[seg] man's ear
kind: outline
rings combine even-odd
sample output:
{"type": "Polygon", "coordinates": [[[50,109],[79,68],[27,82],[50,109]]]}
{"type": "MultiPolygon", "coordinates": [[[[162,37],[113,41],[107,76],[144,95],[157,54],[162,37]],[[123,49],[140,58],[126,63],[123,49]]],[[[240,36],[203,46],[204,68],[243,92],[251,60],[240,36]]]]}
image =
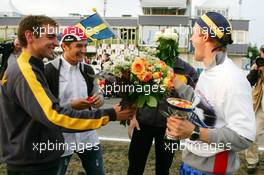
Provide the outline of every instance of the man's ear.
{"type": "Polygon", "coordinates": [[[210,38],[208,34],[205,34],[203,37],[204,42],[206,42],[210,41],[210,38]]]}
{"type": "Polygon", "coordinates": [[[34,40],[34,36],[32,31],[28,30],[26,30],[24,34],[27,41],[27,43],[32,43],[34,40]]]}
{"type": "Polygon", "coordinates": [[[63,50],[64,51],[68,51],[69,50],[69,46],[66,44],[62,42],[61,46],[63,50]]]}

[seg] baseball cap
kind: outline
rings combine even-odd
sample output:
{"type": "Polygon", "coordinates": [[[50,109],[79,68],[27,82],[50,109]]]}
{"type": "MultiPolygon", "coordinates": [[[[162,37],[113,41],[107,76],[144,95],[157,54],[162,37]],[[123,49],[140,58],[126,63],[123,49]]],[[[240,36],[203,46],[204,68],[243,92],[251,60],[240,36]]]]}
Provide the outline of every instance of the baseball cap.
{"type": "Polygon", "coordinates": [[[79,41],[86,40],[88,39],[85,33],[82,29],[75,26],[70,26],[66,28],[65,28],[62,34],[62,37],[61,42],[70,42],[79,41]]]}
{"type": "Polygon", "coordinates": [[[215,38],[221,45],[225,47],[226,45],[231,44],[233,43],[232,36],[232,26],[229,20],[219,13],[215,12],[207,12],[199,18],[197,19],[196,23],[200,26],[202,30],[207,32],[211,38],[215,38]]]}

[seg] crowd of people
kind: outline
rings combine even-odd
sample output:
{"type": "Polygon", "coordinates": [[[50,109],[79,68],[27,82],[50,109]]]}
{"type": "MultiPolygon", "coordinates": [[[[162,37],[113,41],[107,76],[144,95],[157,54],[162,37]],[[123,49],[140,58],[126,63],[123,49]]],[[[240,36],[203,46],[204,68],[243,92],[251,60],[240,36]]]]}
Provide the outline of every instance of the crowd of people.
{"type": "MultiPolygon", "coordinates": [[[[156,164],[155,175],[168,175],[173,159],[175,151],[171,146],[182,144],[176,140],[185,140],[185,146],[182,152],[182,162],[179,166],[179,175],[189,175],[234,174],[239,168],[239,152],[246,150],[246,156],[248,173],[255,173],[259,160],[257,148],[257,142],[264,130],[263,95],[263,77],[264,65],[254,64],[248,76],[243,76],[242,71],[228,58],[227,45],[232,44],[232,27],[229,21],[219,13],[209,12],[198,18],[194,26],[191,39],[194,49],[194,59],[204,64],[205,69],[199,76],[193,67],[179,58],[175,58],[175,64],[172,68],[176,74],[185,77],[184,82],[175,77],[174,82],[174,88],[164,99],[160,101],[157,108],[144,107],[137,109],[133,107],[122,109],[119,104],[107,109],[101,108],[104,102],[104,98],[93,76],[97,71],[93,66],[99,65],[101,70],[104,62],[109,61],[111,55],[119,54],[123,55],[123,52],[139,52],[136,47],[122,50],[112,49],[108,45],[105,49],[100,45],[96,58],[86,60],[87,36],[79,32],[68,32],[78,27],[70,26],[63,32],[60,44],[57,39],[56,33],[49,31],[50,26],[58,27],[57,21],[47,16],[27,16],[22,19],[19,25],[18,36],[11,54],[5,55],[6,59],[5,68],[2,72],[0,92],[0,137],[3,161],[7,164],[7,175],[22,175],[26,174],[35,175],[64,175],[73,153],[77,154],[87,175],[104,175],[105,173],[100,142],[95,130],[115,120],[130,120],[128,135],[131,140],[128,152],[129,165],[127,175],[143,175],[150,148],[154,139],[155,143],[156,164]],[[194,108],[191,114],[183,118],[174,113],[166,119],[161,115],[161,111],[168,111],[166,97],[175,97],[191,101],[194,108]],[[62,49],[62,54],[54,58],[54,49],[59,45],[62,49]],[[165,144],[164,139],[165,134],[175,139],[165,144]],[[38,28],[47,29],[38,33],[33,30],[38,28]],[[53,60],[44,64],[43,58],[53,60]]],[[[264,59],[264,47],[262,47],[260,59],[264,59]]]]}

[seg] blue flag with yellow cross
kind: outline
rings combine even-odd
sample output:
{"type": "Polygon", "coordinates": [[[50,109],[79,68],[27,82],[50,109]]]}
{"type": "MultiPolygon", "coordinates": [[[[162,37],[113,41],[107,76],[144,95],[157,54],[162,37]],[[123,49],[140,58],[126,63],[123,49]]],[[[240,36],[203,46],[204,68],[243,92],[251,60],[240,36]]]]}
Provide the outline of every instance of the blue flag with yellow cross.
{"type": "Polygon", "coordinates": [[[100,15],[96,12],[95,13],[89,16],[85,19],[76,24],[75,26],[81,28],[85,33],[88,38],[88,42],[92,42],[93,41],[115,37],[116,35],[115,33],[107,23],[107,22],[102,19],[100,15]]]}

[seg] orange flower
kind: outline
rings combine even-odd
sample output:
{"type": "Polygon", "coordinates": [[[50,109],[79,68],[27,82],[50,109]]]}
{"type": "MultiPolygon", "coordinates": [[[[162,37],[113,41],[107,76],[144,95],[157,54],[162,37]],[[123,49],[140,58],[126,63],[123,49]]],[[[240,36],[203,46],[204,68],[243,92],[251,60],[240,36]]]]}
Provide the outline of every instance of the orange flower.
{"type": "Polygon", "coordinates": [[[159,62],[158,60],[158,64],[160,65],[162,71],[165,71],[167,66],[165,62],[160,60],[159,62]]]}
{"type": "Polygon", "coordinates": [[[145,72],[137,76],[138,77],[140,81],[145,82],[147,82],[151,80],[152,79],[152,75],[151,72],[145,72]]]}
{"type": "Polygon", "coordinates": [[[173,88],[173,78],[167,77],[166,77],[163,82],[163,83],[166,87],[170,89],[173,88]]]}
{"type": "Polygon", "coordinates": [[[131,72],[136,75],[142,74],[145,70],[145,61],[139,58],[138,58],[136,59],[135,59],[131,66],[131,72]]]}
{"type": "Polygon", "coordinates": [[[162,73],[160,72],[154,72],[153,74],[153,78],[156,79],[160,79],[162,77],[162,73]]]}
{"type": "Polygon", "coordinates": [[[153,70],[152,69],[152,65],[148,63],[147,62],[146,69],[149,71],[153,70]]]}

